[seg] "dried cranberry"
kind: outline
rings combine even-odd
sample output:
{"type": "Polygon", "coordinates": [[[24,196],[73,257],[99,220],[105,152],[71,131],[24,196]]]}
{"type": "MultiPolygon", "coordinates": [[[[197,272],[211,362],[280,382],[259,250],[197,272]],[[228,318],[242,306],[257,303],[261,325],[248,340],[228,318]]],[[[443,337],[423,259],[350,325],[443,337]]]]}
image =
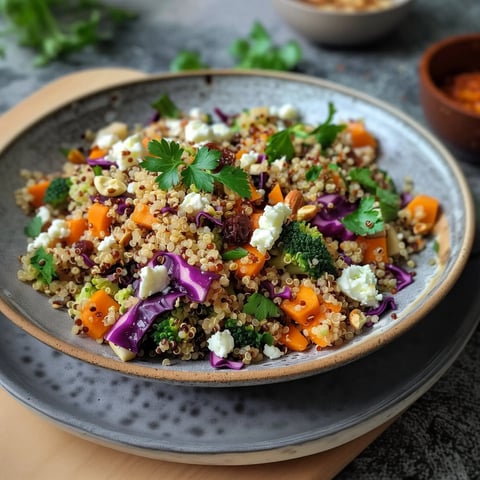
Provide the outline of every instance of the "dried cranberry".
{"type": "Polygon", "coordinates": [[[92,254],[94,250],[94,246],[92,242],[88,240],[80,240],[75,243],[74,244],[73,246],[75,250],[79,250],[78,254],[84,254],[88,255],[92,254]]]}
{"type": "Polygon", "coordinates": [[[243,214],[237,214],[224,220],[222,233],[225,241],[231,244],[242,244],[248,242],[251,232],[251,224],[250,219],[247,215],[243,214]]]}

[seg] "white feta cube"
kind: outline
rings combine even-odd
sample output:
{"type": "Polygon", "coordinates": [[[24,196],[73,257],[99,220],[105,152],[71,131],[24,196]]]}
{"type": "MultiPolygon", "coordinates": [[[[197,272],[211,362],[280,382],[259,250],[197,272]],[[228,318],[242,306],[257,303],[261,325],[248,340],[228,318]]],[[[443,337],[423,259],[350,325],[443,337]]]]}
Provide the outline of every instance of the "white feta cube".
{"type": "Polygon", "coordinates": [[[381,299],[382,301],[382,294],[379,294],[377,290],[377,280],[372,270],[369,265],[351,265],[344,269],[341,275],[337,280],[337,283],[342,292],[351,298],[358,301],[363,305],[367,306],[376,307],[381,299]]]}
{"type": "Polygon", "coordinates": [[[170,281],[167,268],[162,265],[157,265],[153,267],[147,265],[140,270],[140,280],[138,294],[139,298],[144,299],[154,294],[162,291],[169,285],[170,281]]]}
{"type": "Polygon", "coordinates": [[[216,354],[218,356],[222,358],[227,358],[228,354],[232,352],[234,348],[234,340],[229,330],[228,329],[223,331],[218,331],[207,340],[209,350],[216,354]]]}

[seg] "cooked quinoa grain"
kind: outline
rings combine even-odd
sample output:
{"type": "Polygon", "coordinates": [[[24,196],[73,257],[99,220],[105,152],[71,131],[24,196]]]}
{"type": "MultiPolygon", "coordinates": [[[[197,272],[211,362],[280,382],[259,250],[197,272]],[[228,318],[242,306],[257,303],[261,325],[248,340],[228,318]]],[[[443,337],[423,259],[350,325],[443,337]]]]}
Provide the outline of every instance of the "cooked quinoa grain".
{"type": "Polygon", "coordinates": [[[208,358],[215,367],[222,358],[247,365],[302,350],[338,348],[382,320],[382,313],[396,308],[394,294],[414,281],[415,260],[411,256],[423,249],[434,223],[439,202],[427,196],[412,197],[413,179],[403,179],[402,191],[398,191],[389,175],[377,165],[377,141],[361,121],[333,124],[334,106],[329,104],[329,117],[318,125],[303,124],[294,107],[254,107],[232,115],[220,114],[222,121],[217,123],[197,109],[173,119],[161,112],[146,128],[117,122],[84,136],[88,143],[73,146],[59,172],[20,171],[26,185],[15,193],[17,204],[32,218],[26,229],[29,242],[17,277],[48,296],[53,309],[64,308],[72,320],[72,333],[110,345],[123,361],[134,358],[156,359],[168,366],[174,359],[193,361],[208,358]]]}

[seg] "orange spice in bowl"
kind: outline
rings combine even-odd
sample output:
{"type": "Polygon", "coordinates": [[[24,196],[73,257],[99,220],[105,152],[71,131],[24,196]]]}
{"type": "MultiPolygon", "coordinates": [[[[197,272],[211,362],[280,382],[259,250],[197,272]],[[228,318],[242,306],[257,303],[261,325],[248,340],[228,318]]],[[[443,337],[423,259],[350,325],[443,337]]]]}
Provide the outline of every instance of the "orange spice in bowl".
{"type": "Polygon", "coordinates": [[[336,10],[348,12],[357,12],[377,10],[392,6],[392,0],[300,0],[301,2],[309,4],[316,7],[332,10],[336,10]]]}
{"type": "Polygon", "coordinates": [[[480,71],[476,72],[469,72],[456,74],[449,79],[443,89],[448,96],[467,110],[480,114],[480,71]]]}

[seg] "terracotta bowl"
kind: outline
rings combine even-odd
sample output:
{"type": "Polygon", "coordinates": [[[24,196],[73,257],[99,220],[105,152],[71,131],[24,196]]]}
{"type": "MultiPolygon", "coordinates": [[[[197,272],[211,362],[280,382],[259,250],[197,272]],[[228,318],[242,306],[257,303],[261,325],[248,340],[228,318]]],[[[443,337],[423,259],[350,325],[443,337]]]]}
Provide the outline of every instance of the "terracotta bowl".
{"type": "Polygon", "coordinates": [[[468,155],[467,159],[480,160],[480,114],[467,109],[446,94],[442,89],[449,80],[455,75],[470,72],[480,72],[480,33],[475,33],[446,38],[442,41],[433,44],[426,50],[421,59],[419,68],[420,84],[420,96],[426,118],[435,132],[452,148],[468,155]]]}
{"type": "Polygon", "coordinates": [[[320,8],[298,0],[273,0],[273,4],[277,11],[292,28],[309,40],[313,42],[330,46],[355,46],[369,43],[385,35],[399,25],[408,12],[413,0],[393,0],[390,7],[368,11],[358,12],[320,8]]]}

